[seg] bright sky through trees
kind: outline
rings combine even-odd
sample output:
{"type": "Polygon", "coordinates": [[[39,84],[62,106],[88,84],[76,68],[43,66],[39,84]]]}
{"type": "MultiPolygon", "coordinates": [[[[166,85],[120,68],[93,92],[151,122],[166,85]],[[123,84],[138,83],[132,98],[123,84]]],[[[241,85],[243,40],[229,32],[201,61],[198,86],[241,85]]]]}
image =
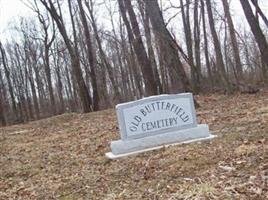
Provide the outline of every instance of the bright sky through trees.
{"type": "MultiPolygon", "coordinates": [[[[9,33],[6,29],[12,28],[14,21],[18,21],[19,17],[34,17],[35,15],[23,2],[22,0],[0,0],[0,39],[5,39],[9,38],[9,33]]],[[[245,23],[241,23],[242,18],[244,21],[244,16],[239,0],[231,0],[231,5],[230,7],[233,15],[234,21],[236,25],[247,24],[245,23]]],[[[259,4],[262,9],[267,12],[268,11],[268,7],[267,0],[259,0],[259,4]]],[[[168,0],[163,0],[164,7],[169,5],[168,0]]],[[[180,20],[180,15],[178,15],[178,17],[173,19],[173,21],[176,20],[180,20]]],[[[171,16],[174,11],[172,8],[169,13],[171,16]]],[[[171,0],[171,1],[175,6],[177,1],[171,0]]],[[[218,0],[214,1],[221,5],[221,2],[218,0]]],[[[95,2],[101,2],[106,0],[98,0],[95,2]]]]}

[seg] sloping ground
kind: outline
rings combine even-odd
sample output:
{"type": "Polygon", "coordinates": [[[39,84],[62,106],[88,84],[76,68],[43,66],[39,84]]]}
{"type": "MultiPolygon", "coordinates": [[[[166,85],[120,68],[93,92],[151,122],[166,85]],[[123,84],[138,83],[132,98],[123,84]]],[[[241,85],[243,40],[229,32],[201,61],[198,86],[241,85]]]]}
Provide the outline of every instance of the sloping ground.
{"type": "Polygon", "coordinates": [[[268,93],[263,92],[257,95],[236,95],[228,97],[223,95],[201,96],[197,98],[202,107],[197,110],[199,122],[209,124],[211,131],[218,135],[218,138],[210,141],[170,147],[114,161],[110,161],[103,155],[110,150],[109,145],[110,141],[119,138],[116,118],[114,110],[109,110],[82,115],[78,114],[67,114],[22,125],[12,126],[0,129],[0,199],[60,199],[64,200],[81,199],[164,199],[246,199],[255,200],[268,199],[268,93]]]}

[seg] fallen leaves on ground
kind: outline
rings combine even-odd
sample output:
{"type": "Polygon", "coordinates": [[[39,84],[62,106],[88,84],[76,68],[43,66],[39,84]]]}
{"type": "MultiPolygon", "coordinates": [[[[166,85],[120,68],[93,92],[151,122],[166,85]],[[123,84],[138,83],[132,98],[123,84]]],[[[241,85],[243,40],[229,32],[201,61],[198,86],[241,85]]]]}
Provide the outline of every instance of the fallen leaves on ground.
{"type": "Polygon", "coordinates": [[[214,134],[219,135],[216,139],[184,145],[175,146],[149,152],[113,161],[107,159],[104,154],[110,150],[110,140],[119,139],[118,126],[114,109],[86,114],[66,114],[25,124],[0,128],[0,199],[59,199],[63,200],[94,199],[116,200],[135,199],[173,200],[178,199],[244,199],[257,200],[268,199],[268,92],[262,92],[255,95],[235,95],[231,96],[217,95],[196,96],[201,107],[197,109],[198,123],[207,123],[214,134]]]}

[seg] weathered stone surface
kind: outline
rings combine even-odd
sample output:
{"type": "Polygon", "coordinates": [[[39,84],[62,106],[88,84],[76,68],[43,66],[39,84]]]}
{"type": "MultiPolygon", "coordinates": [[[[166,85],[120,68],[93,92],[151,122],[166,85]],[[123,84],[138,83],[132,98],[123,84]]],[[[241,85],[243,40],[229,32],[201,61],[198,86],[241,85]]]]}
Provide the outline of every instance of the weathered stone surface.
{"type": "Polygon", "coordinates": [[[164,133],[168,131],[172,131],[195,127],[197,126],[196,117],[192,95],[191,93],[182,93],[184,94],[168,95],[164,95],[154,96],[135,101],[117,105],[116,107],[121,137],[124,140],[141,138],[145,137],[164,133]]]}
{"type": "Polygon", "coordinates": [[[116,154],[128,153],[141,150],[143,149],[150,148],[155,146],[164,145],[172,143],[183,142],[187,140],[190,140],[200,138],[205,138],[210,136],[208,126],[204,124],[203,124],[196,127],[183,130],[169,132],[152,136],[137,139],[131,140],[122,140],[112,141],[111,143],[111,147],[113,154],[118,155],[116,154]]]}
{"type": "Polygon", "coordinates": [[[106,156],[112,159],[159,148],[168,145],[176,143],[183,143],[213,138],[214,136],[210,134],[208,126],[204,124],[200,125],[197,125],[196,115],[194,105],[192,93],[181,93],[183,94],[169,95],[162,95],[154,96],[131,102],[120,104],[116,106],[117,114],[119,125],[121,140],[113,141],[111,143],[112,152],[107,153],[106,156]]]}

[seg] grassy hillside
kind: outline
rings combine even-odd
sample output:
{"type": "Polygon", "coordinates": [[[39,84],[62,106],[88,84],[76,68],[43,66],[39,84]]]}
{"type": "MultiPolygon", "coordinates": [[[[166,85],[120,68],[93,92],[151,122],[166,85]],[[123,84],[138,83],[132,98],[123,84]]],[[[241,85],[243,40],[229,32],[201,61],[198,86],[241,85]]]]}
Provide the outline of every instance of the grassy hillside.
{"type": "Polygon", "coordinates": [[[119,138],[115,110],[108,110],[86,114],[67,114],[22,125],[11,126],[0,129],[0,199],[60,199],[64,200],[81,199],[157,199],[246,199],[255,200],[268,199],[268,92],[263,92],[256,95],[236,95],[228,97],[223,95],[201,96],[196,97],[201,106],[197,111],[199,123],[207,123],[214,134],[219,135],[216,139],[192,144],[175,146],[113,161],[106,159],[104,153],[110,151],[109,142],[119,138]]]}

